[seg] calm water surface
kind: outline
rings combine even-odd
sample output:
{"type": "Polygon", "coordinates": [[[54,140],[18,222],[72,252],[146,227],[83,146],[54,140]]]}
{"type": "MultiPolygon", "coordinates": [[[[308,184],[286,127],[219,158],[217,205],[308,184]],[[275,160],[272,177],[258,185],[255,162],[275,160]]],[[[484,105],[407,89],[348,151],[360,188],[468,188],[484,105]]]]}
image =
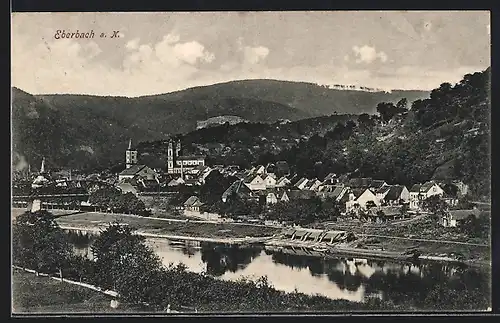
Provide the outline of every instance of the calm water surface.
{"type": "MultiPolygon", "coordinates": [[[[396,301],[409,298],[424,297],[431,288],[442,283],[450,288],[464,284],[469,288],[479,288],[489,295],[489,275],[486,270],[468,268],[464,266],[434,263],[416,264],[401,262],[351,258],[327,258],[308,254],[302,250],[271,251],[259,246],[251,247],[226,246],[209,243],[202,243],[195,246],[185,243],[172,242],[164,239],[148,239],[147,242],[160,257],[165,265],[183,263],[191,271],[200,273],[204,271],[213,276],[228,280],[236,280],[242,278],[257,279],[262,276],[267,276],[269,281],[276,289],[291,292],[295,290],[308,294],[319,294],[334,299],[343,299],[360,302],[373,297],[385,300],[391,299],[396,301]]],[[[90,239],[73,239],[76,252],[90,256],[90,239]]]]}

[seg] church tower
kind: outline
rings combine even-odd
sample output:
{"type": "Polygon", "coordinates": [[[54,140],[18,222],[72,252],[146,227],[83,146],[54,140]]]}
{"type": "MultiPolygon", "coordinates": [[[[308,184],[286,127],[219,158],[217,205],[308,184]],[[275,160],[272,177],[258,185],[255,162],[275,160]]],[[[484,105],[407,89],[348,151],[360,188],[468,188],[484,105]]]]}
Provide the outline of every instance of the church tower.
{"type": "Polygon", "coordinates": [[[181,148],[181,143],[180,139],[177,143],[175,153],[175,157],[179,157],[180,156],[181,148]]]}
{"type": "Polygon", "coordinates": [[[45,157],[43,157],[42,160],[40,171],[41,175],[43,173],[45,173],[45,157]]]}
{"type": "Polygon", "coordinates": [[[129,168],[137,164],[138,153],[136,149],[132,149],[132,145],[131,140],[130,138],[128,148],[126,151],[126,168],[129,168]]]}
{"type": "Polygon", "coordinates": [[[170,174],[174,173],[174,145],[172,140],[170,140],[168,144],[167,155],[167,172],[170,174]]]}

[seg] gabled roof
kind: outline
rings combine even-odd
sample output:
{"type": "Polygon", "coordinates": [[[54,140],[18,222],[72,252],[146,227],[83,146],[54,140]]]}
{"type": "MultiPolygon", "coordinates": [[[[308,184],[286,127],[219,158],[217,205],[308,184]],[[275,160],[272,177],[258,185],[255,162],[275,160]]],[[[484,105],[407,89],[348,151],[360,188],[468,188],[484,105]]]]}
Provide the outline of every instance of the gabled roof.
{"type": "Polygon", "coordinates": [[[433,185],[437,185],[438,184],[434,181],[429,181],[425,183],[420,187],[420,192],[427,192],[433,185]]]}
{"type": "Polygon", "coordinates": [[[412,192],[419,193],[422,185],[420,184],[415,184],[411,187],[410,192],[412,192]]]}
{"type": "Polygon", "coordinates": [[[184,202],[184,206],[189,207],[191,207],[200,206],[204,204],[200,202],[198,197],[194,196],[191,196],[184,202]]]}
{"type": "Polygon", "coordinates": [[[372,182],[372,178],[351,178],[348,183],[348,186],[355,188],[369,187],[372,182]]]}
{"type": "Polygon", "coordinates": [[[370,184],[370,187],[376,189],[382,188],[386,182],[383,180],[372,180],[370,184]]]}
{"type": "Polygon", "coordinates": [[[222,195],[222,197],[229,196],[233,193],[240,193],[247,194],[251,194],[252,192],[248,186],[246,186],[242,180],[237,180],[230,185],[222,195]]]}
{"type": "Polygon", "coordinates": [[[308,179],[306,178],[302,178],[300,179],[293,185],[297,187],[305,183],[306,183],[307,186],[307,183],[308,179]]]}
{"type": "Polygon", "coordinates": [[[336,186],[333,192],[332,193],[332,194],[334,198],[338,198],[342,196],[340,195],[347,189],[343,186],[336,186]]]}
{"type": "Polygon", "coordinates": [[[374,193],[379,194],[381,194],[388,193],[388,192],[392,186],[392,185],[390,186],[384,186],[375,190],[374,193]]]}
{"type": "Polygon", "coordinates": [[[251,183],[256,177],[260,177],[262,180],[262,176],[261,178],[260,174],[251,174],[249,175],[244,178],[244,182],[247,183],[251,183]]]}
{"type": "Polygon", "coordinates": [[[465,219],[471,214],[475,216],[475,217],[479,217],[481,211],[476,209],[472,209],[470,210],[452,210],[448,211],[452,216],[454,219],[459,220],[465,219]]]}
{"type": "Polygon", "coordinates": [[[334,173],[330,173],[324,178],[324,182],[329,182],[337,178],[337,175],[334,173]]]}
{"type": "Polygon", "coordinates": [[[122,171],[119,175],[135,175],[147,166],[142,164],[140,165],[135,165],[122,171]]]}
{"type": "Polygon", "coordinates": [[[406,186],[398,185],[393,185],[389,187],[389,192],[386,194],[384,199],[387,201],[391,201],[398,200],[400,197],[405,187],[406,186]]]}
{"type": "Polygon", "coordinates": [[[361,196],[366,190],[369,190],[365,188],[352,188],[350,192],[351,193],[354,195],[355,199],[355,200],[361,196]]]}

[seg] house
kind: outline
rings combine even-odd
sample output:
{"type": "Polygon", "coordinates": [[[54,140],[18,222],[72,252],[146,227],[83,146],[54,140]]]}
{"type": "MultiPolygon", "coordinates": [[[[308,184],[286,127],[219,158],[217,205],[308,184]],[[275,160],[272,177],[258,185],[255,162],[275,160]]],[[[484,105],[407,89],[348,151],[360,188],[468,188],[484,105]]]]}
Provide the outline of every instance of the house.
{"type": "Polygon", "coordinates": [[[266,188],[273,188],[275,187],[277,182],[275,178],[271,175],[269,174],[265,174],[267,175],[263,175],[262,178],[264,180],[266,188]]]}
{"type": "Polygon", "coordinates": [[[245,185],[253,191],[258,190],[265,190],[266,188],[266,183],[262,177],[258,174],[253,174],[255,175],[250,175],[245,178],[244,181],[245,185]]]}
{"type": "Polygon", "coordinates": [[[122,181],[124,179],[130,179],[136,177],[142,177],[146,179],[155,179],[156,177],[156,172],[151,168],[145,165],[133,165],[119,173],[118,178],[119,181],[122,181]]]}
{"type": "Polygon", "coordinates": [[[264,166],[260,165],[257,166],[252,169],[252,174],[265,174],[266,172],[266,168],[264,166]]]}
{"type": "Polygon", "coordinates": [[[346,212],[354,211],[359,208],[366,209],[367,203],[371,201],[376,206],[380,206],[380,203],[376,197],[375,193],[373,193],[370,189],[366,188],[367,189],[359,188],[355,188],[350,190],[349,194],[349,198],[346,204],[346,212]]]}
{"type": "Polygon", "coordinates": [[[370,184],[369,183],[369,187],[372,191],[373,192],[384,187],[390,186],[384,181],[382,180],[372,180],[370,184]]]}
{"type": "Polygon", "coordinates": [[[253,196],[252,190],[242,181],[244,180],[237,180],[227,188],[222,195],[222,200],[225,204],[228,200],[233,194],[238,196],[241,198],[252,198],[253,196]]]}
{"type": "Polygon", "coordinates": [[[119,183],[118,183],[117,187],[120,189],[123,194],[130,193],[128,192],[132,193],[137,196],[139,191],[137,187],[133,181],[129,180],[125,180],[119,183]]]}
{"type": "Polygon", "coordinates": [[[452,181],[452,184],[456,186],[458,190],[458,194],[461,198],[462,197],[468,194],[468,192],[469,186],[461,181],[455,180],[456,181],[452,181]]]}
{"type": "Polygon", "coordinates": [[[450,210],[446,212],[441,216],[439,220],[439,224],[445,227],[456,227],[458,223],[458,222],[462,221],[466,219],[471,215],[475,216],[476,218],[480,216],[481,212],[480,210],[476,209],[472,209],[470,210],[450,210]]]}
{"type": "Polygon", "coordinates": [[[372,182],[372,178],[352,178],[350,179],[349,179],[346,185],[354,189],[359,188],[369,188],[369,187],[372,182]]]}
{"type": "Polygon", "coordinates": [[[403,217],[401,210],[401,207],[387,206],[376,207],[370,208],[364,216],[367,221],[372,222],[380,223],[395,220],[403,217]]]}
{"type": "Polygon", "coordinates": [[[332,185],[337,183],[338,182],[337,175],[334,173],[330,173],[324,178],[323,183],[324,184],[332,184],[332,185]]]}
{"type": "Polygon", "coordinates": [[[179,178],[175,178],[168,182],[167,186],[172,187],[174,187],[185,183],[185,180],[181,177],[177,177],[179,178]]]}
{"type": "Polygon", "coordinates": [[[278,187],[284,187],[290,185],[291,183],[289,179],[283,176],[284,177],[279,178],[276,182],[275,186],[278,187]]]}
{"type": "Polygon", "coordinates": [[[297,189],[301,190],[305,189],[306,186],[308,182],[308,179],[306,178],[300,178],[294,185],[297,189]]]}
{"type": "Polygon", "coordinates": [[[410,193],[406,186],[400,185],[392,185],[382,188],[382,190],[386,188],[388,188],[383,197],[380,201],[385,204],[392,206],[393,205],[398,205],[401,203],[408,203],[410,199],[410,193]]]}
{"type": "Polygon", "coordinates": [[[200,211],[200,207],[204,205],[203,204],[199,199],[199,198],[195,196],[190,196],[183,205],[185,210],[188,211],[198,212],[200,211]]]}
{"type": "Polygon", "coordinates": [[[429,181],[423,184],[417,184],[413,185],[409,192],[410,194],[410,203],[409,205],[410,209],[420,209],[420,202],[424,200],[433,195],[438,195],[442,196],[444,194],[444,190],[434,181],[429,181]]]}
{"type": "Polygon", "coordinates": [[[311,181],[310,179],[304,187],[304,189],[314,191],[318,190],[318,189],[322,183],[318,180],[316,179],[312,179],[311,181]]]}

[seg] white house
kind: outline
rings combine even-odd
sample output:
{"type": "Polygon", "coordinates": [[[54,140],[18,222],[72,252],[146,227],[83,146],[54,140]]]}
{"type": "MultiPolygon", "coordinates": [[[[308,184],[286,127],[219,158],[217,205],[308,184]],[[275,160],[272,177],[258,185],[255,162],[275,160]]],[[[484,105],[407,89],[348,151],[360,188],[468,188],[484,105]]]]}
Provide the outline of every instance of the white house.
{"type": "Polygon", "coordinates": [[[420,202],[426,199],[431,196],[437,195],[441,196],[444,194],[444,190],[434,181],[429,181],[423,184],[416,184],[410,189],[409,194],[409,205],[410,209],[420,209],[420,202]]]}
{"type": "Polygon", "coordinates": [[[372,201],[376,206],[380,206],[380,203],[376,197],[375,193],[374,193],[369,189],[352,189],[349,193],[349,199],[346,203],[346,212],[353,211],[358,207],[362,209],[366,209],[366,206],[369,201],[372,201]]]}
{"type": "Polygon", "coordinates": [[[263,178],[259,175],[249,175],[244,181],[245,185],[253,191],[258,190],[265,190],[266,188],[266,183],[263,178]]]}
{"type": "Polygon", "coordinates": [[[275,178],[273,176],[269,175],[265,175],[261,178],[264,180],[266,188],[273,188],[275,187],[277,182],[275,178]]]}

